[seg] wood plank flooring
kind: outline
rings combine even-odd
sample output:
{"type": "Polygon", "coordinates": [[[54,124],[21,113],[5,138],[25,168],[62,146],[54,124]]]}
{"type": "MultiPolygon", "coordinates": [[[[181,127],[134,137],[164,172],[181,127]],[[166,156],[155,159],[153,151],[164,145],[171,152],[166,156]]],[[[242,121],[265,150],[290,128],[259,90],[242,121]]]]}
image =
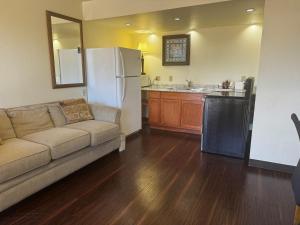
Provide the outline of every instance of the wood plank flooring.
{"type": "Polygon", "coordinates": [[[121,153],[115,152],[103,158],[30,197],[0,214],[0,225],[5,224],[49,224],[60,225],[65,224],[92,225],[96,224],[121,225],[143,225],[148,224],[173,225],[289,225],[293,222],[294,203],[290,181],[290,176],[286,174],[247,167],[244,161],[213,155],[200,153],[200,141],[198,136],[155,131],[146,130],[127,141],[127,150],[121,153]]]}

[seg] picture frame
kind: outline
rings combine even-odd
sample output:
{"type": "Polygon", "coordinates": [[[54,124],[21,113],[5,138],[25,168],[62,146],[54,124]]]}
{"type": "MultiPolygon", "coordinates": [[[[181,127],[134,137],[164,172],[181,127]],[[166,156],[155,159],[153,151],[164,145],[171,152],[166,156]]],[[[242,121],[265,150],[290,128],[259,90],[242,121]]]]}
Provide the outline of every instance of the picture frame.
{"type": "Polygon", "coordinates": [[[190,35],[186,34],[180,34],[178,35],[171,35],[163,36],[162,44],[163,42],[162,51],[162,62],[163,66],[179,66],[190,65],[190,48],[191,46],[190,35]]]}

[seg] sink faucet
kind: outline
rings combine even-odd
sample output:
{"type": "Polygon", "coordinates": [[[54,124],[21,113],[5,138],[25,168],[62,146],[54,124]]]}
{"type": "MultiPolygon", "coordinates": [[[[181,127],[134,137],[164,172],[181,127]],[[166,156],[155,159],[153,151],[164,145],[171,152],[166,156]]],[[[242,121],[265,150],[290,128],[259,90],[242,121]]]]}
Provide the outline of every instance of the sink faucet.
{"type": "Polygon", "coordinates": [[[190,88],[192,87],[192,81],[190,80],[186,80],[187,84],[187,87],[190,88]]]}

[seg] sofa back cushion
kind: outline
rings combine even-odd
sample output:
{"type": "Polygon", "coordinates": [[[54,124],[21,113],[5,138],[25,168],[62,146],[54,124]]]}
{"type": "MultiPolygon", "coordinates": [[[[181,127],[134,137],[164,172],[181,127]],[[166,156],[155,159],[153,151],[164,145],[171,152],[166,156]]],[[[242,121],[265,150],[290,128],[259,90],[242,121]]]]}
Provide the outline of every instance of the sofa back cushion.
{"type": "Polygon", "coordinates": [[[13,109],[9,109],[8,108],[7,113],[10,118],[15,131],[17,137],[22,137],[26,135],[53,128],[54,126],[47,108],[46,106],[37,106],[35,107],[25,107],[13,109]]]}
{"type": "Polygon", "coordinates": [[[0,110],[0,138],[3,140],[11,139],[16,137],[12,124],[5,111],[4,110],[0,110]]]}
{"type": "Polygon", "coordinates": [[[66,123],[69,124],[75,123],[83,121],[92,120],[94,119],[93,115],[91,113],[89,106],[84,99],[76,99],[74,100],[67,100],[60,103],[63,112],[66,119],[66,123]]]}
{"type": "Polygon", "coordinates": [[[66,124],[66,120],[62,110],[62,108],[59,103],[52,103],[54,104],[49,104],[48,107],[50,115],[55,126],[56,127],[62,127],[66,124]]]}

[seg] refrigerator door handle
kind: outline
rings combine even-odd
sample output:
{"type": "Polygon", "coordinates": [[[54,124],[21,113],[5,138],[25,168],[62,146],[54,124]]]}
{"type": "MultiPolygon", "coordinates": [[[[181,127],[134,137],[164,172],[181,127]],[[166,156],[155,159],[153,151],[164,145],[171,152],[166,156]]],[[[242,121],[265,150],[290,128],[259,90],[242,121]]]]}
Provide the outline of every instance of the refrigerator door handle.
{"type": "Polygon", "coordinates": [[[121,50],[119,50],[119,52],[121,60],[122,71],[122,75],[120,76],[124,77],[125,75],[125,64],[123,55],[121,50]]]}
{"type": "Polygon", "coordinates": [[[122,78],[123,82],[122,83],[123,88],[122,99],[123,104],[126,96],[126,78],[122,78]]]}

